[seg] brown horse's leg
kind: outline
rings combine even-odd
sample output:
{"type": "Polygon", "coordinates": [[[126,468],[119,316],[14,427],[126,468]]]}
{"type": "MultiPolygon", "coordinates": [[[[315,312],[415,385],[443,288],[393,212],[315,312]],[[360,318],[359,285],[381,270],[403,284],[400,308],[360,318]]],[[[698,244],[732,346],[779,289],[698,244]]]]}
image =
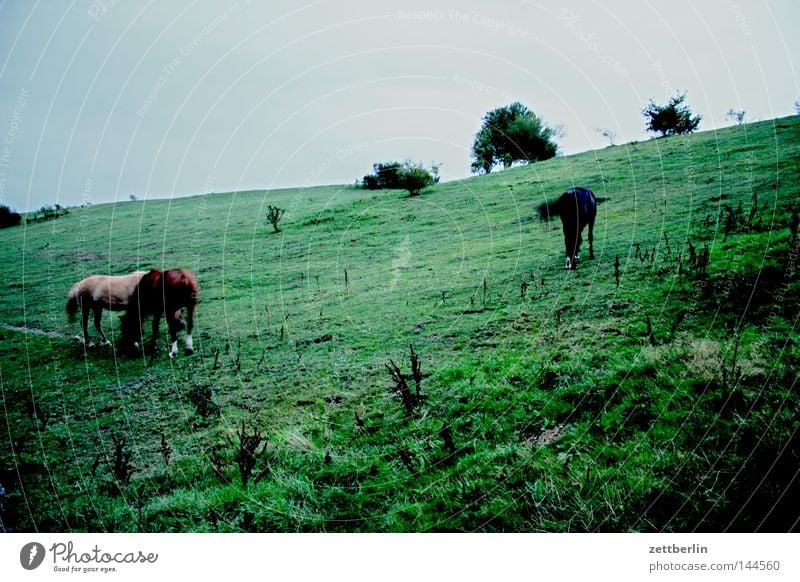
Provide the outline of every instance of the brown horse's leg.
{"type": "Polygon", "coordinates": [[[167,320],[171,345],[169,353],[169,357],[172,358],[177,354],[177,334],[181,326],[181,322],[178,316],[181,312],[168,311],[167,320]]]}
{"type": "Polygon", "coordinates": [[[185,340],[185,349],[188,354],[193,354],[193,343],[192,336],[194,313],[196,305],[191,302],[187,307],[186,335],[185,340]]]}
{"type": "Polygon", "coordinates": [[[94,325],[96,329],[100,335],[102,339],[102,345],[110,345],[110,343],[103,331],[101,323],[102,319],[102,307],[96,307],[93,309],[94,313],[94,325]]]}
{"type": "Polygon", "coordinates": [[[82,328],[84,337],[84,345],[88,347],[90,346],[90,340],[88,332],[88,322],[90,313],[90,308],[81,301],[82,328]]]}
{"type": "Polygon", "coordinates": [[[152,314],[152,327],[151,348],[154,352],[157,347],[157,339],[159,330],[161,315],[160,311],[152,314]]]}

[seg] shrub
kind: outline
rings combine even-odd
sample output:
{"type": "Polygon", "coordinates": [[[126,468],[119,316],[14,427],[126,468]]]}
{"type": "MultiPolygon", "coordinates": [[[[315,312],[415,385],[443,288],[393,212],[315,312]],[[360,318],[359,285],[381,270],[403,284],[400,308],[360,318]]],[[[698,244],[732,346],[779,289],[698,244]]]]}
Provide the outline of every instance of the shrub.
{"type": "Polygon", "coordinates": [[[691,109],[684,103],[686,96],[686,92],[673,96],[666,105],[658,105],[651,99],[646,107],[641,111],[646,121],[646,129],[651,132],[660,133],[662,137],[670,135],[690,133],[696,131],[702,118],[698,115],[693,117],[691,109]]]}
{"type": "Polygon", "coordinates": [[[428,168],[421,163],[406,159],[403,163],[389,162],[377,163],[373,165],[374,174],[365,175],[360,184],[362,188],[371,190],[382,189],[403,189],[408,190],[410,196],[416,196],[420,194],[421,190],[439,181],[439,165],[434,163],[428,168]]]}
{"type": "Polygon", "coordinates": [[[0,208],[0,228],[5,228],[14,226],[18,226],[21,222],[21,215],[15,212],[7,206],[3,205],[0,208]]]}

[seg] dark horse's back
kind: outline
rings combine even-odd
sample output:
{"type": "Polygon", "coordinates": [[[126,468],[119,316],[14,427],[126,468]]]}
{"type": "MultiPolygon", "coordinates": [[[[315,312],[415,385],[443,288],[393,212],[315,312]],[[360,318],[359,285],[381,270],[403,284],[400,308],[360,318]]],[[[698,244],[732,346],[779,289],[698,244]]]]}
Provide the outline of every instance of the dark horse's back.
{"type": "Polygon", "coordinates": [[[563,193],[557,202],[559,213],[562,219],[574,209],[577,220],[584,225],[595,218],[597,209],[597,200],[595,195],[589,188],[583,187],[575,187],[567,190],[563,193]]]}

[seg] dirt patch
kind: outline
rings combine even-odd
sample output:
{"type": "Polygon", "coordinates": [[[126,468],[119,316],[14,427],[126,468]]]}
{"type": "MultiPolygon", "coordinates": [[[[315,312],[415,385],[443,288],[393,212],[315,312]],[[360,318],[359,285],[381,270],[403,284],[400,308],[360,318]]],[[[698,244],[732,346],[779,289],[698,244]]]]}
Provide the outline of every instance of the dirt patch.
{"type": "Polygon", "coordinates": [[[67,335],[56,332],[49,331],[37,328],[22,326],[16,326],[4,323],[0,323],[0,328],[10,331],[54,338],[63,339],[70,339],[72,336],[67,335]]]}

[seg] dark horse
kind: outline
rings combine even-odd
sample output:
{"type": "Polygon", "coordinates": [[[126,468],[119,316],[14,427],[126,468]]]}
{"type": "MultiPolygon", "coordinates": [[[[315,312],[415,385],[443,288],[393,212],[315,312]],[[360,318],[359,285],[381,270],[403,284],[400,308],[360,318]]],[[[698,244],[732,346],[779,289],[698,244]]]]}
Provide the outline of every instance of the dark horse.
{"type": "Polygon", "coordinates": [[[199,287],[193,274],[188,269],[172,269],[164,271],[153,269],[142,277],[128,303],[128,308],[122,319],[123,336],[133,343],[134,348],[138,348],[143,335],[142,328],[144,319],[148,316],[152,316],[152,344],[156,344],[161,315],[166,314],[171,343],[169,354],[170,359],[177,354],[177,332],[186,328],[185,347],[187,354],[193,353],[192,333],[194,314],[198,298],[199,287]],[[182,320],[182,311],[186,308],[186,325],[182,320]]]}
{"type": "Polygon", "coordinates": [[[566,254],[566,269],[577,269],[577,262],[580,258],[580,248],[582,241],[582,231],[588,224],[589,258],[594,260],[593,241],[593,231],[597,210],[597,199],[595,195],[589,188],[581,187],[575,187],[565,191],[555,203],[545,203],[539,206],[539,212],[542,218],[549,219],[556,215],[560,216],[563,228],[566,254]]]}

